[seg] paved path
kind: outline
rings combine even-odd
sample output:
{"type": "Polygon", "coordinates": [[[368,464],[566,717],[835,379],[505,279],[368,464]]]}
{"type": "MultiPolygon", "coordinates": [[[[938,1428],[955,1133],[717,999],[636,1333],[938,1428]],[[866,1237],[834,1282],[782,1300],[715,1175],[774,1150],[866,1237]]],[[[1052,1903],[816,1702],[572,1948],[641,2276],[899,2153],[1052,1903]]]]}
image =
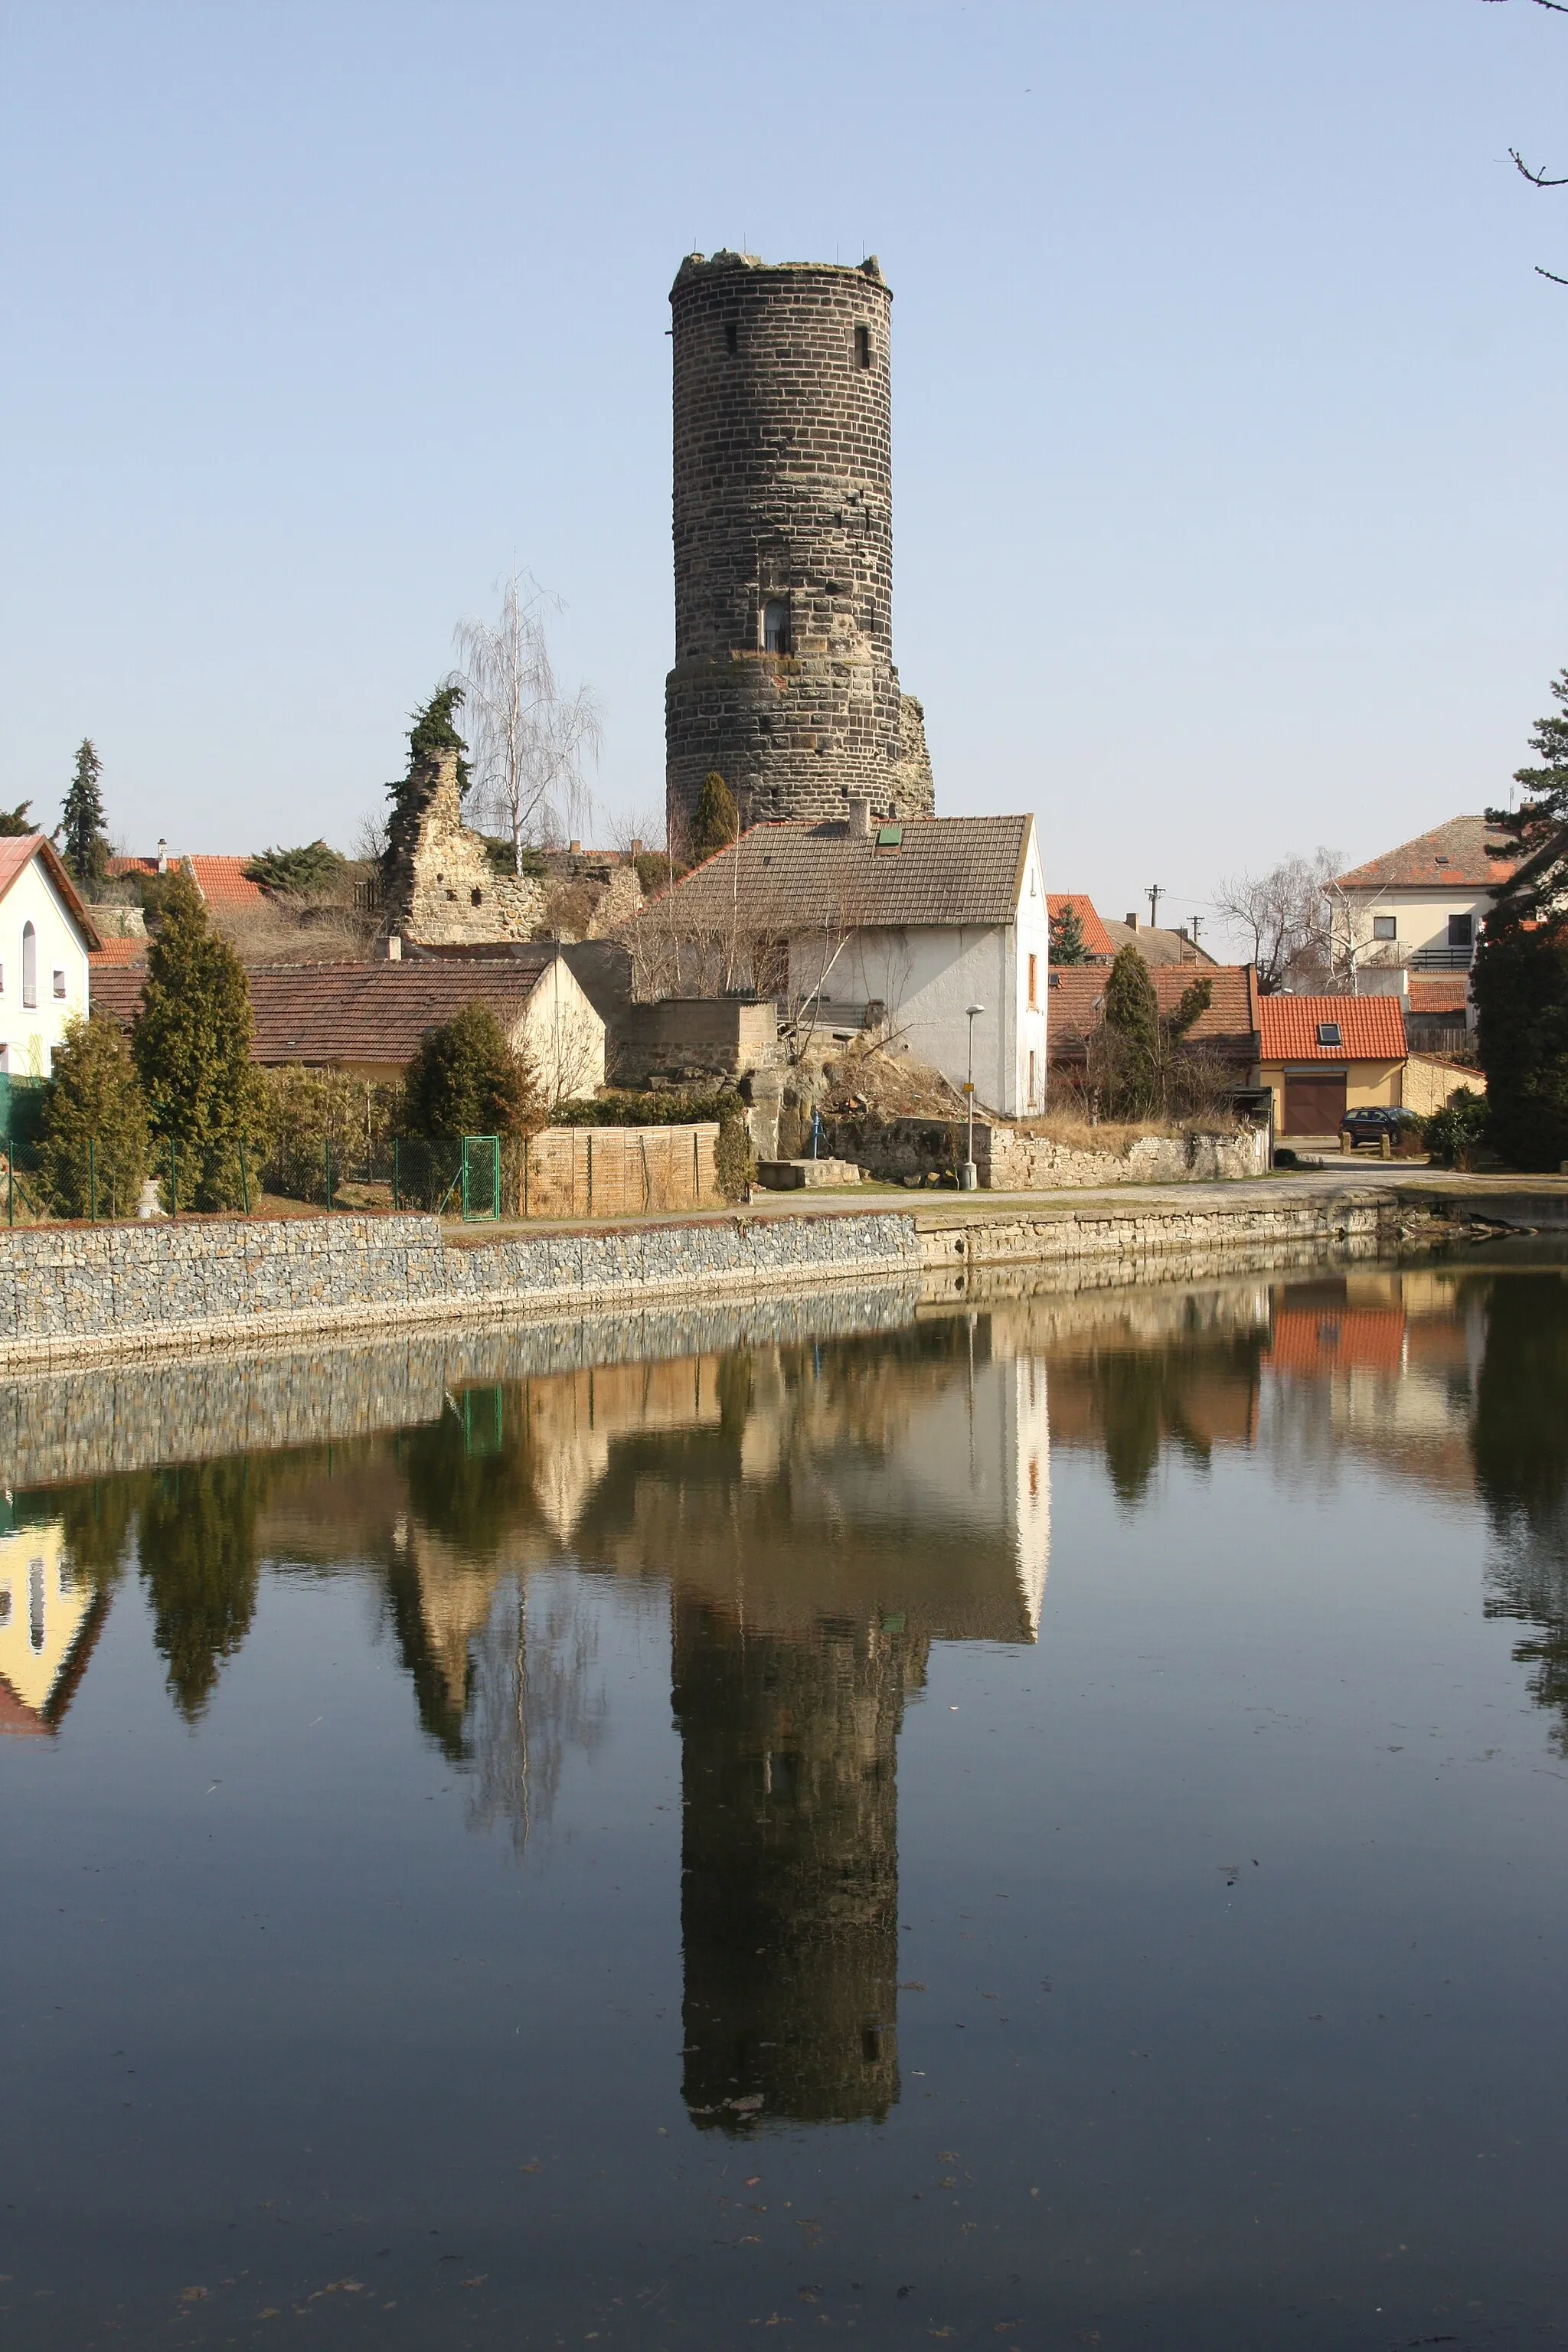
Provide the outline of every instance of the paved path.
{"type": "Polygon", "coordinates": [[[1560,1200],[1568,1214],[1568,1177],[1458,1174],[1415,1163],[1335,1155],[1321,1167],[1234,1181],[1063,1189],[1032,1192],[976,1192],[868,1184],[829,1192],[755,1192],[749,1206],[681,1210],[592,1220],[581,1217],[447,1226],[449,1243],[482,1245],[501,1235],[552,1229],[563,1232],[724,1220],[894,1212],[911,1214],[924,1230],[1022,1213],[1036,1219],[1145,1215],[1153,1205],[1173,1213],[1262,1204],[1279,1207],[1301,1192],[1367,1194],[1393,1188],[1413,1194],[1496,1200],[1524,1195],[1560,1200]]]}

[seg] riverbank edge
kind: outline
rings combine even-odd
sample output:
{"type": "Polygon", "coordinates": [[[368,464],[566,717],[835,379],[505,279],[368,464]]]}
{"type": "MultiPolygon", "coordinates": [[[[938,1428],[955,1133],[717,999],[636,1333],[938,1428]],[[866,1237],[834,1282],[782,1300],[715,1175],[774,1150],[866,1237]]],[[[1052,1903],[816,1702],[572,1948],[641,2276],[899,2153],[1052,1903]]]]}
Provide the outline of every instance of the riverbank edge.
{"type": "Polygon", "coordinates": [[[1092,1267],[1097,1286],[1149,1279],[1165,1262],[1194,1259],[1254,1271],[1279,1260],[1436,1248],[1464,1234],[1452,1202],[1386,1187],[1350,1188],[1237,1201],[1016,1203],[933,1220],[904,1209],[850,1210],[820,1218],[784,1213],[576,1229],[453,1243],[433,1216],[327,1217],[264,1223],[233,1220],[112,1228],[45,1227],[0,1235],[0,1373],[406,1328],[569,1318],[716,1297],[735,1297],[919,1277],[930,1296],[961,1296],[973,1273],[1013,1267],[1081,1276],[1092,1267]]]}

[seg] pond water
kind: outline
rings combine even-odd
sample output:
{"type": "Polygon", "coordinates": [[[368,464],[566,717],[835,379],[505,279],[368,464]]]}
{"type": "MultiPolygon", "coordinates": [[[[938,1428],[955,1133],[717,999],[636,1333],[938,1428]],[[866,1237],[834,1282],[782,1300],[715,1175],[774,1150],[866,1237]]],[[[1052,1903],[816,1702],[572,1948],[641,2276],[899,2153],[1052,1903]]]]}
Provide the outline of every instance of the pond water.
{"type": "Polygon", "coordinates": [[[585,1339],[552,1371],[418,1349],[16,1384],[0,1401],[15,1463],[0,1550],[0,2336],[11,2352],[58,2346],[709,2347],[852,2338],[864,2346],[1363,2347],[1555,2342],[1568,2328],[1568,1271],[1501,1261],[918,1310],[905,1298],[650,1359],[585,1339]],[[250,1450],[213,1450],[231,1403],[250,1450]]]}

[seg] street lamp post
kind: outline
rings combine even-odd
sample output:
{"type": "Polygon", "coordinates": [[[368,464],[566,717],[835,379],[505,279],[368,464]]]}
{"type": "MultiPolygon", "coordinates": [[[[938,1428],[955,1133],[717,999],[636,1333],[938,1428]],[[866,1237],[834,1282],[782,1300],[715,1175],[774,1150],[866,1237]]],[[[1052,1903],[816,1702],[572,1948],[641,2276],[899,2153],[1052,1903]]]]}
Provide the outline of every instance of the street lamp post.
{"type": "Polygon", "coordinates": [[[972,1003],[965,1009],[968,1026],[968,1073],[964,1091],[967,1101],[968,1123],[967,1157],[959,1172],[960,1188],[968,1191],[977,1189],[977,1172],[973,1153],[974,1090],[973,1072],[973,1023],[985,1010],[982,1003],[972,1003]]]}

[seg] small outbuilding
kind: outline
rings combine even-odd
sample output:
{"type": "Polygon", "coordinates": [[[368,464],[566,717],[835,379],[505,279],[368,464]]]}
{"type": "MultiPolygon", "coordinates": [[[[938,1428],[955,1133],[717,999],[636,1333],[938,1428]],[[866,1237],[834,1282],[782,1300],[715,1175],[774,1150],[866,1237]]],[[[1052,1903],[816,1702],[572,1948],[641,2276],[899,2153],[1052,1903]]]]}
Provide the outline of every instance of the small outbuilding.
{"type": "Polygon", "coordinates": [[[1259,999],[1261,1083],[1274,1092],[1276,1132],[1285,1138],[1334,1135],[1347,1109],[1369,1107],[1400,1108],[1407,1048],[1404,1014],[1399,998],[1269,994],[1259,999]]]}
{"type": "MultiPolygon", "coordinates": [[[[372,1084],[397,1084],[426,1032],[444,1025],[476,1001],[490,1007],[513,1047],[526,1054],[550,1102],[592,1096],[605,1082],[605,1024],[553,943],[544,942],[489,962],[478,959],[253,967],[247,974],[254,1024],[252,1060],[265,1066],[302,1066],[342,1072],[372,1084]]],[[[127,1026],[133,1018],[145,979],[145,965],[109,964],[94,971],[94,995],[127,1026]]]]}

